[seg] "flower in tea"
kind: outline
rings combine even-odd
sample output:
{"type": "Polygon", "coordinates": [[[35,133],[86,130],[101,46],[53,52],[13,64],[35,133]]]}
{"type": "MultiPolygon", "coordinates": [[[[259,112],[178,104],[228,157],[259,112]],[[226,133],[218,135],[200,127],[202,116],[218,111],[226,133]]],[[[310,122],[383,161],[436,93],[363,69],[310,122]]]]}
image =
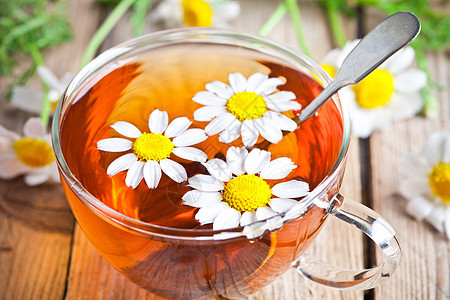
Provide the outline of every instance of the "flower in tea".
{"type": "Polygon", "coordinates": [[[125,181],[128,187],[136,188],[143,178],[149,188],[153,189],[157,187],[161,178],[163,172],[174,181],[179,183],[187,180],[187,175],[184,167],[180,164],[170,159],[171,154],[187,160],[199,162],[205,162],[207,158],[206,154],[202,151],[196,148],[190,146],[205,141],[207,137],[202,129],[187,129],[192,123],[187,117],[181,117],[174,119],[169,125],[167,112],[156,109],[150,115],[148,124],[151,131],[142,133],[137,127],[130,123],[122,121],[117,122],[111,126],[116,131],[120,134],[133,140],[121,138],[109,138],[101,140],[97,142],[97,148],[102,151],[113,152],[118,152],[131,151],[131,153],[124,154],[113,161],[107,169],[107,174],[113,176],[119,172],[128,170],[125,181]]]}
{"type": "Polygon", "coordinates": [[[59,182],[59,177],[52,148],[51,139],[50,134],[47,134],[42,122],[39,118],[31,118],[26,121],[23,128],[24,134],[23,138],[13,131],[8,130],[0,125],[0,179],[11,179],[20,175],[25,175],[24,180],[27,185],[34,186],[50,181],[55,182],[59,182]]]}
{"type": "Polygon", "coordinates": [[[278,86],[284,84],[280,78],[268,78],[268,74],[256,73],[246,79],[241,73],[233,73],[229,75],[229,85],[219,81],[214,81],[206,84],[206,91],[202,91],[195,94],[193,101],[206,106],[197,109],[194,113],[194,119],[198,121],[211,121],[205,128],[205,133],[210,136],[219,133],[219,141],[226,143],[234,142],[241,135],[243,144],[247,147],[253,146],[260,135],[273,144],[277,143],[283,138],[282,130],[293,131],[297,128],[296,122],[281,113],[288,111],[301,109],[301,105],[295,101],[296,97],[294,93],[287,91],[276,91],[278,86]]]}
{"type": "Polygon", "coordinates": [[[149,17],[154,23],[163,22],[168,28],[183,26],[205,26],[228,27],[228,23],[237,17],[240,12],[240,6],[237,1],[209,0],[162,0],[149,17]]]}
{"type": "MultiPolygon", "coordinates": [[[[13,88],[11,101],[12,105],[22,110],[39,114],[41,113],[44,96],[42,92],[25,86],[16,86],[13,88]]],[[[38,66],[37,72],[42,81],[49,87],[48,97],[52,107],[52,113],[55,109],[60,97],[74,76],[70,73],[67,73],[59,80],[49,68],[42,66],[38,66]]]]}
{"type": "Polygon", "coordinates": [[[294,199],[305,196],[309,191],[309,185],[305,182],[297,180],[282,182],[271,186],[267,180],[277,180],[284,179],[296,167],[288,157],[281,157],[271,161],[271,152],[254,148],[250,153],[245,147],[237,148],[232,146],[227,150],[226,161],[219,159],[212,159],[204,164],[210,175],[199,174],[189,178],[188,183],[193,189],[182,196],[183,204],[200,208],[194,217],[202,224],[213,223],[213,230],[228,229],[244,225],[244,232],[250,238],[256,237],[262,234],[262,230],[256,231],[266,219],[271,219],[267,224],[270,229],[275,229],[281,227],[282,219],[281,215],[289,211],[298,201],[294,199]]]}
{"type": "MultiPolygon", "coordinates": [[[[412,47],[406,47],[394,55],[360,82],[352,87],[345,87],[340,90],[339,94],[342,101],[347,103],[352,124],[352,130],[355,135],[362,138],[367,138],[374,130],[386,128],[393,121],[400,121],[414,116],[421,110],[423,103],[420,91],[425,85],[427,80],[426,74],[422,71],[418,69],[407,69],[413,62],[415,57],[415,53],[412,47]]],[[[324,59],[321,66],[328,72],[331,77],[335,76],[345,58],[353,49],[358,44],[359,40],[346,43],[342,50],[336,49],[332,50],[324,59]]]]}
{"type": "Polygon", "coordinates": [[[450,134],[440,133],[435,133],[429,139],[423,148],[422,156],[416,156],[409,154],[403,157],[401,161],[401,168],[408,177],[400,186],[400,191],[405,198],[409,201],[405,210],[418,220],[426,220],[440,232],[445,232],[450,240],[450,134]]]}

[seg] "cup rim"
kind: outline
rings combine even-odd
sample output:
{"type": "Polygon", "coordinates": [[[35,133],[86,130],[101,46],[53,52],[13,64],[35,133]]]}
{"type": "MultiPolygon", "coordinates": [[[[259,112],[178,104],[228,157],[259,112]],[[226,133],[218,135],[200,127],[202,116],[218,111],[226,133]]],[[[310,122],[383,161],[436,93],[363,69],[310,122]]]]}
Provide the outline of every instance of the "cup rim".
{"type": "MultiPolygon", "coordinates": [[[[140,221],[125,215],[104,204],[89,192],[81,183],[70,170],[64,158],[60,143],[60,126],[68,106],[63,106],[69,98],[76,98],[76,94],[87,84],[91,76],[96,75],[108,63],[126,54],[142,44],[174,41],[188,37],[200,40],[206,36],[211,37],[239,39],[243,42],[251,42],[260,44],[282,55],[307,66],[310,71],[319,79],[322,86],[331,82],[330,76],[314,61],[299,51],[268,38],[236,29],[223,29],[207,27],[189,27],[158,31],[129,40],[107,50],[88,63],[72,80],[62,95],[55,111],[52,126],[52,142],[57,164],[60,174],[67,182],[70,189],[74,192],[78,193],[77,197],[91,210],[104,220],[113,225],[118,226],[139,235],[149,236],[147,235],[186,240],[217,240],[217,234],[225,232],[235,232],[220,240],[245,236],[241,226],[225,230],[201,229],[186,229],[163,226],[140,221]]],[[[345,165],[345,160],[348,150],[350,138],[350,121],[347,109],[335,94],[332,98],[341,115],[343,127],[342,141],[338,156],[332,168],[317,186],[299,202],[306,208],[305,212],[310,210],[318,196],[325,192],[327,187],[334,182],[336,176],[345,165]]],[[[275,220],[275,216],[259,222],[266,223],[257,229],[264,230],[274,225],[268,221],[275,220]]]]}

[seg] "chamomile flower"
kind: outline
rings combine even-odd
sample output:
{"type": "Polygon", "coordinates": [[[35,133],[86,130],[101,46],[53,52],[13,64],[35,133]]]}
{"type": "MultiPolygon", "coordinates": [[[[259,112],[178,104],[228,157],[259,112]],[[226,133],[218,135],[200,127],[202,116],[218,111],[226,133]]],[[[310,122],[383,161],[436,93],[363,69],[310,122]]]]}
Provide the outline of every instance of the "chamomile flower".
{"type": "Polygon", "coordinates": [[[170,28],[182,26],[205,26],[228,27],[228,23],[239,15],[240,11],[240,4],[236,1],[210,0],[163,0],[154,10],[149,17],[154,23],[163,22],[165,26],[170,28]]]}
{"type": "Polygon", "coordinates": [[[179,183],[187,180],[187,175],[186,171],[182,165],[170,159],[171,154],[187,160],[199,162],[205,162],[207,158],[206,154],[202,151],[196,148],[190,146],[204,141],[207,137],[202,129],[187,129],[192,123],[187,117],[181,117],[174,119],[169,125],[167,112],[156,109],[151,113],[148,124],[150,132],[141,132],[137,127],[130,123],[122,121],[117,122],[111,126],[116,131],[122,135],[129,138],[134,139],[134,141],[122,138],[109,138],[101,140],[97,142],[97,148],[102,151],[113,152],[119,152],[132,151],[119,157],[112,162],[107,169],[107,174],[113,176],[119,172],[128,170],[126,177],[125,182],[128,187],[136,188],[143,178],[149,188],[153,189],[157,187],[159,183],[163,172],[174,181],[179,183]]]}
{"type": "MultiPolygon", "coordinates": [[[[41,113],[42,104],[44,97],[43,92],[24,86],[16,86],[13,88],[11,101],[12,105],[22,110],[39,114],[41,113]]],[[[37,72],[42,81],[49,87],[48,100],[50,101],[53,112],[59,100],[59,99],[73,77],[72,73],[67,73],[59,80],[50,69],[44,66],[38,66],[37,72]]]]}
{"type": "MultiPolygon", "coordinates": [[[[420,91],[425,85],[427,80],[426,74],[420,70],[412,68],[407,68],[413,63],[415,56],[415,51],[410,47],[406,47],[395,54],[379,67],[359,83],[351,87],[344,87],[339,93],[341,100],[347,104],[352,124],[352,130],[355,135],[362,138],[367,138],[374,130],[387,128],[391,122],[403,120],[414,116],[421,110],[423,103],[420,91]]],[[[345,58],[353,49],[360,40],[355,40],[346,44],[342,50],[336,49],[332,50],[324,59],[321,66],[328,72],[331,77],[335,76],[345,58]]]]}
{"type": "Polygon", "coordinates": [[[282,80],[276,77],[270,78],[266,75],[261,73],[255,73],[247,79],[240,73],[233,73],[229,75],[229,85],[219,81],[214,81],[206,84],[206,91],[197,92],[192,100],[205,106],[198,109],[194,112],[194,120],[199,121],[211,121],[205,128],[205,133],[210,136],[220,133],[219,140],[224,143],[231,143],[241,135],[243,144],[247,147],[253,146],[260,135],[273,144],[277,143],[283,138],[282,130],[293,131],[297,128],[297,123],[280,112],[302,109],[301,105],[295,101],[296,97],[294,93],[287,91],[276,91],[278,86],[283,84],[282,80]]]}
{"type": "Polygon", "coordinates": [[[59,182],[59,177],[51,144],[51,138],[49,133],[48,135],[42,121],[38,118],[31,118],[26,121],[23,129],[24,135],[23,137],[12,131],[8,130],[0,125],[0,179],[11,179],[20,175],[25,175],[24,180],[26,184],[32,186],[39,185],[48,181],[59,182]]]}
{"type": "Polygon", "coordinates": [[[426,220],[440,232],[445,232],[450,240],[450,134],[440,133],[435,133],[429,139],[423,147],[422,156],[415,156],[411,154],[406,155],[401,161],[401,170],[409,177],[400,185],[400,191],[404,197],[408,200],[408,204],[406,208],[407,212],[418,220],[426,220]]]}
{"type": "Polygon", "coordinates": [[[250,238],[257,237],[263,233],[255,231],[258,222],[271,218],[270,229],[280,228],[282,221],[281,214],[286,213],[299,202],[294,198],[305,196],[309,191],[309,186],[305,181],[293,180],[279,183],[271,187],[266,180],[278,180],[283,179],[296,167],[288,157],[282,157],[271,161],[271,153],[264,150],[254,149],[249,153],[245,147],[240,148],[230,147],[226,155],[226,161],[219,159],[212,159],[204,164],[210,175],[199,174],[189,178],[188,183],[193,189],[182,196],[183,204],[200,208],[194,217],[203,225],[213,223],[213,230],[221,230],[244,226],[244,232],[250,238]]]}

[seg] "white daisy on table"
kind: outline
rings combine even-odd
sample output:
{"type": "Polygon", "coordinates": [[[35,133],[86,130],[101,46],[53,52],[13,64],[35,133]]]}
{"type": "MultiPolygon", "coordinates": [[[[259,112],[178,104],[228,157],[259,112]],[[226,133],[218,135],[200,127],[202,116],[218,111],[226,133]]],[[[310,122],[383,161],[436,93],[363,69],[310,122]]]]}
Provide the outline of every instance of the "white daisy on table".
{"type": "Polygon", "coordinates": [[[409,154],[402,158],[400,164],[401,170],[409,177],[400,186],[400,192],[408,201],[406,211],[418,220],[426,220],[440,232],[445,232],[450,240],[450,134],[446,133],[434,133],[424,145],[421,157],[409,154]]]}
{"type": "MultiPolygon", "coordinates": [[[[41,112],[44,96],[43,92],[24,86],[14,86],[12,92],[11,104],[20,109],[29,112],[40,114],[41,112]]],[[[48,99],[51,103],[52,113],[56,108],[56,106],[61,96],[73,77],[71,73],[64,74],[62,78],[58,79],[54,73],[48,68],[44,66],[38,66],[37,72],[42,81],[49,87],[48,99]]]]}
{"type": "Polygon", "coordinates": [[[254,149],[249,153],[245,147],[239,148],[231,146],[228,150],[226,156],[226,161],[219,159],[212,159],[204,164],[210,175],[199,174],[192,177],[187,181],[193,189],[182,196],[183,204],[200,208],[195,216],[201,225],[213,223],[213,230],[223,230],[243,226],[248,238],[253,238],[262,234],[263,230],[257,230],[261,225],[256,224],[270,218],[269,229],[275,229],[282,226],[282,214],[286,213],[299,202],[294,199],[307,195],[309,191],[308,183],[297,180],[292,180],[279,183],[271,187],[266,180],[278,180],[286,178],[291,171],[296,168],[290,158],[282,157],[271,161],[271,153],[264,150],[254,149]]]}
{"type": "Polygon", "coordinates": [[[175,119],[169,124],[169,120],[167,112],[156,109],[151,114],[149,118],[148,124],[150,132],[141,132],[137,127],[130,123],[122,121],[114,123],[111,127],[120,134],[128,138],[134,139],[133,141],[122,138],[109,138],[101,140],[97,142],[97,148],[102,151],[113,152],[130,152],[119,157],[112,162],[107,169],[107,174],[113,176],[122,171],[127,171],[125,182],[128,187],[136,188],[143,178],[149,188],[153,189],[157,187],[162,176],[162,172],[176,182],[180,183],[187,180],[187,175],[186,171],[182,165],[170,159],[171,154],[187,160],[199,162],[206,162],[207,156],[203,151],[191,146],[204,141],[207,137],[202,129],[195,128],[187,129],[192,123],[187,117],[180,117],[175,119]]]}
{"type": "Polygon", "coordinates": [[[187,26],[204,27],[208,26],[223,27],[228,27],[230,22],[238,16],[240,12],[240,5],[237,1],[217,0],[162,0],[150,14],[150,20],[155,23],[163,22],[166,27],[170,28],[182,26],[187,26]]]}
{"type": "Polygon", "coordinates": [[[206,84],[206,91],[202,91],[195,94],[193,101],[206,106],[197,109],[194,113],[194,120],[199,121],[211,121],[205,128],[205,133],[210,136],[220,133],[219,140],[224,143],[231,143],[241,135],[243,144],[247,147],[253,146],[260,135],[273,144],[277,143],[283,138],[282,130],[293,132],[297,127],[297,122],[281,113],[283,112],[301,109],[301,105],[295,101],[296,97],[294,93],[287,91],[276,91],[278,86],[284,84],[280,78],[269,78],[267,74],[255,73],[247,79],[241,73],[233,73],[229,75],[229,85],[219,81],[214,81],[206,84]]]}
{"type": "Polygon", "coordinates": [[[24,180],[27,185],[34,186],[42,184],[48,181],[55,182],[59,182],[59,176],[52,148],[51,137],[47,132],[42,122],[39,118],[30,118],[25,123],[23,128],[24,136],[22,137],[18,134],[5,128],[0,125],[0,179],[11,179],[24,174],[24,180]]]}
{"type": "MultiPolygon", "coordinates": [[[[395,54],[379,67],[359,83],[351,87],[344,87],[339,93],[341,100],[348,106],[352,125],[352,133],[361,138],[366,138],[370,136],[374,130],[387,128],[394,121],[398,121],[413,117],[420,111],[423,105],[423,101],[420,91],[425,85],[427,81],[427,76],[423,71],[413,68],[408,68],[413,62],[415,57],[415,53],[412,47],[406,47],[395,54]]],[[[338,49],[334,49],[326,56],[321,64],[322,68],[332,77],[336,75],[345,58],[357,44],[360,40],[356,40],[347,43],[342,50],[338,49]]]]}

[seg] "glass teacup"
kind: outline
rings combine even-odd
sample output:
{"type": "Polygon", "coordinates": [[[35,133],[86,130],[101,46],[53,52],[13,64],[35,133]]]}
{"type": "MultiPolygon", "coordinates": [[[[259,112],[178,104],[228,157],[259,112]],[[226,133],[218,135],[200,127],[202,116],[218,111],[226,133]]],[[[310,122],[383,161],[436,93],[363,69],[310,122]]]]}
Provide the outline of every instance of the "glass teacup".
{"type": "MultiPolygon", "coordinates": [[[[345,200],[345,211],[341,206],[344,200],[339,191],[345,169],[350,130],[348,114],[337,96],[323,106],[316,116],[307,121],[294,133],[287,134],[278,144],[265,147],[271,152],[295,157],[301,171],[296,176],[308,182],[312,190],[288,210],[264,220],[258,220],[251,227],[245,226],[220,230],[200,226],[191,228],[151,221],[145,210],[153,210],[140,200],[128,198],[131,193],[148,193],[148,200],[153,193],[142,183],[137,189],[125,188],[116,189],[117,181],[106,175],[107,160],[97,148],[92,137],[104,135],[117,116],[133,118],[148,118],[148,106],[130,102],[161,86],[170,85],[176,78],[183,79],[188,91],[197,80],[196,74],[243,72],[241,73],[263,72],[286,80],[282,86],[296,91],[297,101],[306,106],[331,79],[316,63],[303,55],[267,39],[235,31],[212,29],[179,29],[147,35],[110,49],[89,63],[72,81],[62,97],[55,114],[52,134],[55,151],[65,193],[75,217],[88,238],[105,259],[130,280],[151,292],[166,298],[184,299],[219,298],[237,298],[251,294],[271,282],[291,267],[297,268],[300,273],[319,283],[343,289],[366,289],[374,287],[393,273],[399,261],[400,250],[394,231],[378,214],[366,207],[349,199],[345,200]],[[362,271],[342,270],[308,258],[304,253],[317,235],[329,214],[354,225],[368,235],[381,248],[385,261],[379,267],[362,271]],[[189,64],[190,73],[171,74],[171,67],[189,64]],[[308,151],[304,151],[304,145],[309,145],[308,151]]],[[[179,196],[191,187],[185,182],[178,185],[167,179],[164,184],[165,201],[176,209],[187,209],[179,196]]],[[[177,106],[173,99],[162,99],[160,104],[171,116],[190,115],[198,106],[177,106]]],[[[224,157],[226,146],[205,142],[202,147],[209,159],[224,157]]],[[[200,163],[186,165],[189,175],[204,172],[200,163]]],[[[185,213],[194,219],[195,207],[185,213]]],[[[225,80],[221,76],[207,80],[225,80]]],[[[206,83],[202,80],[194,90],[206,83]]],[[[264,144],[260,137],[256,146],[264,144]]]]}

